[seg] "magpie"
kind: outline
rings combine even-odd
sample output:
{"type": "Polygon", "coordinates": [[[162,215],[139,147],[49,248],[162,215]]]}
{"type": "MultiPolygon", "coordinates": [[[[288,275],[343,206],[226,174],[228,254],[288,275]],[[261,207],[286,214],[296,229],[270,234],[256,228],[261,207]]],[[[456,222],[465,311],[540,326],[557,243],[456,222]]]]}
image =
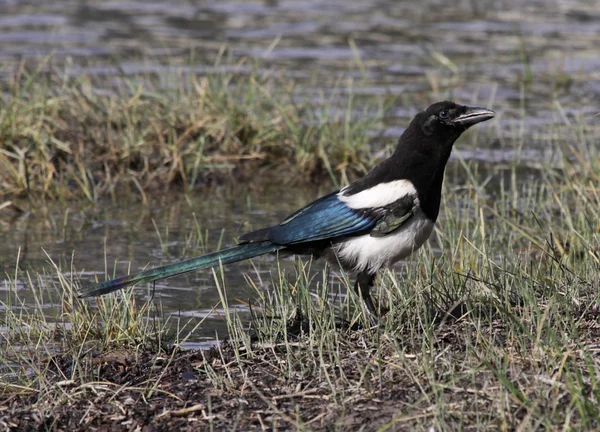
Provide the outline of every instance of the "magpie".
{"type": "Polygon", "coordinates": [[[295,212],[276,225],[241,235],[236,247],[91,285],[81,292],[82,297],[103,295],[137,283],[146,283],[193,271],[236,262],[269,253],[307,255],[324,258],[330,263],[357,274],[354,289],[374,317],[378,315],[370,294],[376,276],[379,270],[407,257],[422,246],[431,234],[438,216],[445,168],[455,142],[467,128],[495,117],[495,112],[485,108],[463,106],[450,101],[436,102],[416,115],[399,139],[395,150],[391,156],[373,168],[363,177],[339,190],[322,197],[295,212]]]}

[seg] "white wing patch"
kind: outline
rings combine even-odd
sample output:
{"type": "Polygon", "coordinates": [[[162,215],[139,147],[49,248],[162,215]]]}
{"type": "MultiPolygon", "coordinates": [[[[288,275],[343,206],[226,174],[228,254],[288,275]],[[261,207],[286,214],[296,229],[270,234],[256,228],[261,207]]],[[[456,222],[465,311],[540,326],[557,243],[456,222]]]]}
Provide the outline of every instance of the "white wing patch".
{"type": "Polygon", "coordinates": [[[346,204],[349,208],[356,209],[382,207],[392,203],[408,195],[416,195],[417,193],[413,184],[407,180],[398,180],[386,183],[382,183],[352,195],[344,195],[347,187],[343,188],[338,194],[338,198],[346,204]]]}

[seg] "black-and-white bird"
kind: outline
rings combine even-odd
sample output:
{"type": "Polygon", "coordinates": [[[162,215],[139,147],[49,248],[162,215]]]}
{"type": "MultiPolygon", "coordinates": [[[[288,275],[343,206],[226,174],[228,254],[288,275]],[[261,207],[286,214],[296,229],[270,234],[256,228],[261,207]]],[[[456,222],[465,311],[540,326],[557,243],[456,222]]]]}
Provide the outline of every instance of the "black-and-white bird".
{"type": "Polygon", "coordinates": [[[370,291],[379,270],[407,257],[424,244],[431,234],[439,213],[444,172],[455,141],[469,127],[495,117],[494,111],[484,108],[463,106],[449,101],[435,103],[416,115],[400,138],[393,154],[370,171],[363,177],[341,189],[323,197],[300,209],[277,225],[251,232],[240,237],[238,246],[232,248],[93,285],[83,290],[81,296],[95,296],[112,292],[137,283],[150,282],[188,272],[234,262],[269,253],[287,253],[320,257],[348,271],[357,273],[355,291],[361,296],[370,312],[377,316],[377,311],[371,298],[370,291]]]}

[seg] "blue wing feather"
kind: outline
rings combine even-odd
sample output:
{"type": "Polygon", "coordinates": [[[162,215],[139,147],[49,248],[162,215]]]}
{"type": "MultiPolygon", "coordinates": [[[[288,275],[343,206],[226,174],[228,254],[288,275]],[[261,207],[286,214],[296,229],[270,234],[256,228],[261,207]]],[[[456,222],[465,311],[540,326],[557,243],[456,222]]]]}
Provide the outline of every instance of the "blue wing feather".
{"type": "Polygon", "coordinates": [[[315,241],[356,234],[373,228],[379,219],[374,214],[348,208],[346,204],[338,199],[337,193],[333,193],[322,198],[301,209],[288,217],[279,225],[272,227],[269,231],[269,240],[277,244],[294,244],[315,241]]]}

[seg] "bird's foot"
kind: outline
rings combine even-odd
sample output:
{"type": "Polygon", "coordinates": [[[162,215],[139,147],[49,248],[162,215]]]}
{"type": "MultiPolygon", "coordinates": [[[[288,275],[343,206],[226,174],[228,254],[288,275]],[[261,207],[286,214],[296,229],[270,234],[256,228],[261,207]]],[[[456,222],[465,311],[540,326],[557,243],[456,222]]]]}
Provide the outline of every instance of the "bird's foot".
{"type": "Polygon", "coordinates": [[[368,322],[371,327],[375,327],[379,325],[380,321],[380,316],[379,309],[376,308],[372,300],[371,296],[367,296],[369,297],[363,298],[363,302],[365,307],[364,311],[368,322]]]}
{"type": "Polygon", "coordinates": [[[365,306],[365,312],[368,321],[371,327],[379,326],[382,322],[382,319],[389,313],[390,309],[378,304],[377,308],[372,300],[371,296],[363,299],[363,302],[365,306]]]}

